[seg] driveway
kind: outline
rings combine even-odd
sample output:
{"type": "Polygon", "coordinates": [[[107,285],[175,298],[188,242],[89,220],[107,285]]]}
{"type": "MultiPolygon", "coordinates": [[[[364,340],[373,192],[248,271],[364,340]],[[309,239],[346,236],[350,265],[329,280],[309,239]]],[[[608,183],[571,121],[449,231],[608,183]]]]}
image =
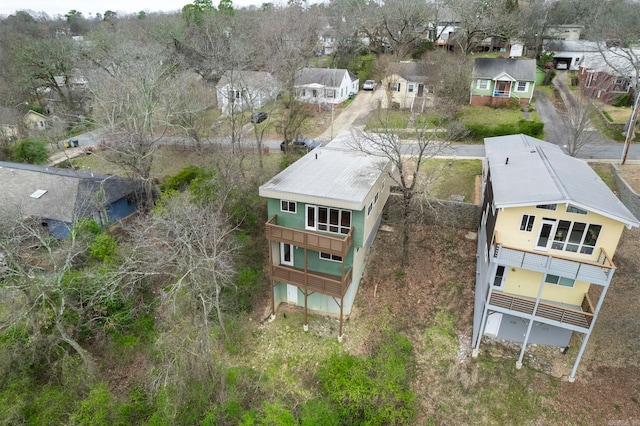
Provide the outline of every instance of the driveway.
{"type": "Polygon", "coordinates": [[[323,141],[329,141],[341,133],[347,131],[363,129],[371,112],[378,108],[383,96],[383,90],[379,89],[374,91],[359,91],[356,95],[351,103],[337,114],[338,110],[334,110],[334,116],[332,125],[315,139],[323,141]]]}

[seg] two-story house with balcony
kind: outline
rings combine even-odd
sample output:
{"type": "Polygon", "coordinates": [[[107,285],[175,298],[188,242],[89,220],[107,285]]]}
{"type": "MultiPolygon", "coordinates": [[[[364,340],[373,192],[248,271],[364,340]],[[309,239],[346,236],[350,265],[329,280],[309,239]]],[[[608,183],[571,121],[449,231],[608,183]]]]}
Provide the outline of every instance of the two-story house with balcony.
{"type": "Polygon", "coordinates": [[[267,198],[268,216],[266,231],[269,248],[272,308],[272,316],[281,302],[305,308],[305,331],[308,327],[307,316],[308,311],[338,316],[340,320],[338,339],[342,340],[343,319],[350,314],[364,268],[366,256],[380,223],[382,210],[389,194],[389,176],[391,165],[387,158],[369,155],[346,148],[343,139],[353,137],[348,133],[344,133],[326,146],[312,150],[259,188],[259,195],[267,198]]]}
{"type": "Polygon", "coordinates": [[[476,106],[494,106],[505,103],[513,98],[522,104],[529,104],[532,98],[535,86],[536,74],[536,64],[534,59],[488,58],[476,58],[472,74],[470,104],[476,106]]]}
{"type": "Polygon", "coordinates": [[[639,222],[589,166],[581,160],[565,155],[558,146],[524,135],[510,135],[485,139],[486,156],[483,169],[483,212],[478,238],[477,268],[473,339],[473,355],[477,356],[483,336],[487,335],[522,344],[516,367],[521,368],[527,344],[540,344],[567,347],[573,332],[582,333],[582,341],[568,380],[573,381],[582,356],[602,306],[616,268],[613,259],[623,229],[639,226],[639,222]]]}

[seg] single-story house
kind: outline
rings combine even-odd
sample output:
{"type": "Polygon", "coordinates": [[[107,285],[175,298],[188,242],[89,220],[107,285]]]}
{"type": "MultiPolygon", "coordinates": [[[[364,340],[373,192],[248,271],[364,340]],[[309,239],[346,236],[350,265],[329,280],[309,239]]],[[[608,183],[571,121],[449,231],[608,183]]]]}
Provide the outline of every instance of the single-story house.
{"type": "Polygon", "coordinates": [[[296,73],[294,85],[295,94],[296,98],[303,102],[315,104],[340,104],[349,98],[349,96],[357,93],[359,89],[359,79],[346,69],[310,68],[302,68],[296,73]]]}
{"type": "Polygon", "coordinates": [[[112,225],[136,212],[143,193],[140,182],[111,175],[102,175],[66,169],[18,163],[0,162],[0,180],[2,187],[0,194],[0,208],[4,213],[37,220],[46,228],[51,235],[61,238],[65,238],[74,222],[82,218],[89,218],[106,227],[112,225]]]}
{"type": "Polygon", "coordinates": [[[609,48],[602,51],[586,53],[579,63],[578,70],[578,78],[580,87],[583,94],[591,98],[599,99],[606,103],[617,102],[621,96],[631,98],[633,94],[633,89],[638,78],[635,62],[637,61],[640,54],[640,50],[632,50],[625,48],[609,48]]]}
{"type": "Polygon", "coordinates": [[[383,80],[383,87],[386,92],[382,99],[382,108],[396,107],[402,109],[407,109],[418,112],[422,112],[427,102],[427,94],[433,91],[427,87],[427,63],[423,62],[396,62],[388,65],[386,76],[383,80]]]}
{"type": "Polygon", "coordinates": [[[230,70],[225,72],[221,79],[217,83],[216,87],[218,107],[227,115],[232,111],[242,111],[246,109],[253,111],[257,110],[276,98],[281,88],[281,83],[268,72],[258,71],[238,71],[230,70]]]}
{"type": "Polygon", "coordinates": [[[512,98],[523,104],[528,104],[531,100],[535,86],[536,72],[536,63],[534,59],[488,58],[476,58],[472,74],[470,104],[476,106],[493,106],[507,102],[512,98]]]}

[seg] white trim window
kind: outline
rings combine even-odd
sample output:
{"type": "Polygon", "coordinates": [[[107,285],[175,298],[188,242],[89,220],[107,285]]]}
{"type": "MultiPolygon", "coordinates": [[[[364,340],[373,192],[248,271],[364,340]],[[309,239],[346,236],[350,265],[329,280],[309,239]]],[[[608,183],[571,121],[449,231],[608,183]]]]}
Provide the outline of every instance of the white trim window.
{"type": "Polygon", "coordinates": [[[520,231],[530,232],[532,231],[535,220],[535,215],[531,215],[523,214],[520,226],[520,231]]]}
{"type": "Polygon", "coordinates": [[[391,91],[398,92],[400,92],[401,88],[401,83],[391,83],[391,91]]]}
{"type": "Polygon", "coordinates": [[[517,81],[515,91],[518,92],[527,92],[529,87],[529,82],[523,81],[517,81]]]}
{"type": "Polygon", "coordinates": [[[342,256],[335,255],[327,253],[321,252],[319,252],[319,258],[323,260],[326,260],[336,262],[342,262],[343,260],[342,256]]]}
{"type": "Polygon", "coordinates": [[[564,220],[560,220],[555,230],[551,248],[557,250],[561,250],[574,253],[579,253],[588,255],[592,254],[596,246],[597,242],[602,226],[594,224],[589,224],[582,222],[573,222],[564,220]]]}
{"type": "Polygon", "coordinates": [[[488,90],[490,85],[490,80],[486,79],[478,79],[476,84],[476,88],[479,90],[488,90]]]}
{"type": "Polygon", "coordinates": [[[571,213],[583,215],[587,215],[588,213],[588,211],[577,207],[570,204],[569,203],[566,207],[566,211],[567,213],[571,213]]]}
{"type": "Polygon", "coordinates": [[[545,283],[552,284],[565,287],[573,288],[575,284],[575,280],[573,279],[562,277],[555,275],[550,274],[546,274],[545,279],[545,283]]]}
{"type": "Polygon", "coordinates": [[[281,200],[280,205],[280,209],[282,212],[291,213],[296,213],[296,203],[295,201],[281,200]]]}
{"type": "Polygon", "coordinates": [[[327,207],[319,206],[307,205],[306,214],[305,229],[321,231],[339,234],[348,234],[351,227],[351,211],[327,207]]]}
{"type": "Polygon", "coordinates": [[[414,91],[414,84],[408,84],[407,89],[407,90],[409,93],[413,93],[414,91]]]}

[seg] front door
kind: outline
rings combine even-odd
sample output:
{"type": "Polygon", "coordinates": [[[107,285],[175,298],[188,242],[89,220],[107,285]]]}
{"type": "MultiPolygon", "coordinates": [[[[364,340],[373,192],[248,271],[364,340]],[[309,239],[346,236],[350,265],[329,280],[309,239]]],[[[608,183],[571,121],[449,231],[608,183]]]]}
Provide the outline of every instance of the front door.
{"type": "Polygon", "coordinates": [[[539,235],[536,244],[535,249],[540,250],[546,251],[549,249],[552,239],[553,232],[556,222],[555,220],[543,218],[542,221],[539,235]]]}
{"type": "Polygon", "coordinates": [[[493,286],[494,290],[502,290],[504,286],[504,284],[506,280],[506,274],[507,270],[505,266],[501,265],[497,265],[496,273],[494,279],[493,286]]]}
{"type": "Polygon", "coordinates": [[[295,285],[287,284],[287,301],[288,303],[297,305],[298,303],[298,289],[295,285]]]}
{"type": "Polygon", "coordinates": [[[281,265],[285,265],[292,266],[294,265],[294,250],[293,245],[285,243],[280,243],[280,261],[281,265]]]}
{"type": "Polygon", "coordinates": [[[504,81],[497,81],[494,96],[501,97],[508,97],[509,95],[510,82],[504,81]]]}
{"type": "Polygon", "coordinates": [[[418,88],[417,95],[419,97],[423,96],[424,88],[424,84],[418,84],[418,88]]]}

